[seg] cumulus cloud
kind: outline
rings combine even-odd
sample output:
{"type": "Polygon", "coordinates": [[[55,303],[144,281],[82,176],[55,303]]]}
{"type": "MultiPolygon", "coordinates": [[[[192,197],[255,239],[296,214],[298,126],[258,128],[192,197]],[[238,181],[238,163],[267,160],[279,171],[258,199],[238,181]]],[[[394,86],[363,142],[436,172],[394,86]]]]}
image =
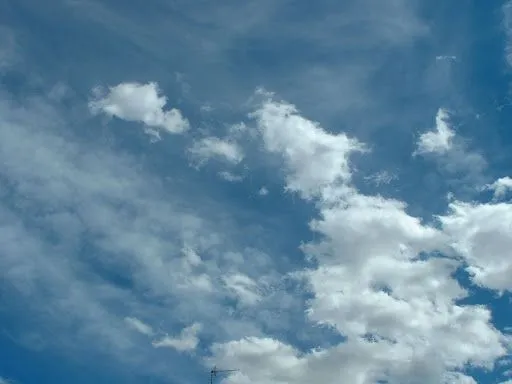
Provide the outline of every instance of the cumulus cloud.
{"type": "Polygon", "coordinates": [[[415,153],[419,154],[434,153],[441,154],[445,153],[451,149],[453,145],[453,140],[455,133],[449,124],[449,115],[447,110],[440,108],[437,113],[435,120],[435,130],[424,133],[420,135],[417,144],[417,149],[415,153]]]}
{"type": "MultiPolygon", "coordinates": [[[[35,319],[36,326],[75,348],[99,346],[103,356],[113,356],[126,363],[140,358],[144,364],[126,366],[153,376],[155,366],[165,366],[164,376],[181,368],[180,351],[202,350],[195,321],[204,324],[205,341],[214,339],[212,363],[242,369],[225,380],[230,383],[338,383],[341,378],[351,383],[466,384],[476,382],[468,374],[474,366],[487,366],[507,352],[501,334],[492,325],[488,308],[459,303],[468,294],[452,275],[463,262],[483,272],[482,286],[495,271],[474,246],[489,239],[484,215],[472,214],[473,204],[462,215],[450,210],[440,225],[412,215],[408,205],[399,200],[364,194],[352,184],[354,154],[364,152],[365,145],[346,134],[329,132],[287,103],[268,100],[253,114],[267,157],[280,157],[287,189],[298,193],[315,212],[310,225],[316,240],[302,244],[311,267],[292,275],[307,287],[308,293],[297,288],[292,296],[279,296],[275,310],[269,309],[262,277],[272,267],[276,274],[303,267],[301,256],[284,248],[266,258],[239,244],[259,239],[258,246],[265,247],[287,236],[246,213],[236,219],[236,204],[220,204],[205,197],[205,185],[188,184],[184,174],[143,168],[136,156],[123,156],[92,144],[62,138],[58,118],[45,118],[26,107],[14,114],[0,106],[1,203],[0,208],[0,280],[16,293],[2,296],[2,305],[11,298],[26,305],[19,320],[35,319]],[[141,335],[153,332],[149,324],[166,321],[174,329],[177,321],[191,326],[162,338],[153,335],[155,348],[138,344],[141,335]],[[300,307],[289,327],[276,326],[288,314],[287,299],[300,307]],[[329,335],[311,336],[307,347],[296,339],[313,329],[329,330],[329,335]],[[241,311],[228,312],[233,295],[244,305],[241,311]]],[[[207,84],[208,92],[220,98],[208,118],[219,115],[222,102],[237,100],[255,79],[244,75],[261,71],[239,69],[246,83],[235,91],[237,77],[228,58],[249,40],[258,46],[277,46],[284,54],[274,58],[288,73],[261,74],[295,100],[306,101],[313,116],[326,122],[335,114],[342,127],[355,121],[382,120],[381,111],[395,115],[396,110],[387,107],[405,94],[381,104],[372,91],[389,91],[381,82],[374,89],[375,71],[392,66],[394,58],[412,56],[400,48],[418,45],[416,38],[430,33],[414,12],[415,2],[350,1],[307,24],[299,11],[291,23],[282,21],[283,10],[273,0],[250,0],[239,7],[181,2],[180,17],[193,23],[156,23],[153,30],[143,21],[156,19],[150,12],[115,12],[109,4],[73,2],[72,9],[82,11],[130,44],[122,58],[135,57],[132,48],[142,48],[152,70],[168,63],[161,43],[183,48],[183,55],[172,52],[174,64],[191,70],[190,84],[207,84]],[[316,58],[335,52],[328,60],[299,60],[281,47],[297,45],[316,58]],[[203,62],[213,71],[204,71],[203,62]]],[[[183,132],[188,126],[182,115],[166,108],[166,100],[155,86],[131,83],[131,92],[120,85],[100,91],[89,104],[93,112],[144,124],[146,132],[156,136],[161,132],[183,132]]],[[[239,164],[237,152],[198,146],[197,159],[217,159],[232,165],[239,164]]],[[[237,138],[252,134],[243,123],[229,131],[237,138]]],[[[445,154],[467,155],[454,138],[445,154]]],[[[156,12],[174,14],[173,5],[163,3],[156,12]]],[[[396,84],[396,77],[380,76],[387,83],[396,84]]]]}
{"type": "Polygon", "coordinates": [[[175,337],[166,336],[158,340],[153,341],[152,345],[156,348],[171,348],[175,349],[180,352],[190,352],[196,349],[199,342],[198,333],[202,330],[202,325],[198,323],[193,323],[193,324],[183,329],[179,335],[175,337]]]}
{"type": "MultiPolygon", "coordinates": [[[[243,254],[230,253],[218,245],[230,242],[218,229],[233,236],[237,228],[203,216],[212,201],[200,204],[202,215],[192,214],[181,196],[164,191],[149,175],[139,175],[130,159],[111,155],[99,149],[83,151],[77,143],[63,141],[53,130],[54,120],[0,106],[9,124],[0,125],[0,158],[3,163],[2,172],[15,182],[19,195],[43,205],[49,211],[29,219],[59,235],[59,249],[37,234],[11,206],[1,205],[0,237],[6,257],[0,258],[3,275],[21,297],[33,299],[43,285],[52,295],[39,300],[58,320],[79,330],[82,339],[103,335],[96,341],[124,359],[132,359],[137,346],[134,331],[154,338],[152,352],[165,347],[184,353],[197,349],[202,324],[208,324],[204,332],[222,331],[222,339],[212,346],[212,362],[242,370],[226,379],[226,383],[277,383],[321,381],[327,384],[339,382],[340,373],[355,384],[387,380],[393,383],[470,383],[472,379],[461,371],[468,365],[487,368],[507,352],[503,335],[491,325],[491,312],[485,307],[459,304],[468,294],[452,276],[460,265],[456,258],[434,257],[440,251],[448,256],[458,255],[466,260],[475,282],[496,289],[508,289],[510,268],[504,250],[510,248],[510,240],[502,224],[511,221],[508,204],[470,204],[454,201],[450,212],[440,218],[439,228],[409,214],[407,205],[399,200],[363,194],[352,183],[351,153],[364,151],[365,145],[342,134],[333,134],[299,114],[292,105],[268,100],[254,113],[264,150],[281,158],[287,188],[314,202],[318,213],[310,225],[319,240],[302,244],[301,248],[316,266],[291,274],[305,283],[310,297],[305,306],[308,321],[314,325],[325,325],[346,342],[305,351],[283,338],[265,336],[257,312],[268,313],[266,285],[261,277],[265,258],[244,250],[243,254]],[[135,293],[144,293],[143,301],[103,280],[99,283],[87,281],[88,271],[79,272],[86,256],[76,252],[83,231],[95,231],[91,244],[109,260],[94,259],[100,266],[126,272],[135,293]],[[175,335],[155,338],[153,329],[141,320],[112,311],[110,303],[117,301],[152,322],[169,312],[146,304],[147,297],[177,304],[172,313],[190,325],[175,335]],[[234,296],[243,306],[238,318],[220,319],[226,300],[234,296]],[[69,250],[70,260],[59,258],[62,250],[69,250]]],[[[282,318],[286,301],[281,300],[275,314],[282,318]]],[[[302,300],[285,296],[286,300],[302,300]]]]}
{"type": "MultiPolygon", "coordinates": [[[[495,360],[507,354],[505,337],[491,325],[491,312],[486,307],[457,304],[469,294],[453,276],[460,264],[454,259],[436,256],[439,252],[449,255],[469,249],[467,244],[474,244],[473,237],[464,242],[466,236],[475,236],[481,244],[496,244],[496,239],[487,239],[481,236],[494,236],[496,224],[509,217],[499,216],[489,224],[490,213],[476,219],[483,227],[480,235],[466,210],[458,215],[454,212],[440,219],[443,227],[430,226],[408,213],[406,203],[393,199],[362,194],[351,183],[351,168],[348,159],[349,153],[363,150],[364,145],[342,134],[329,134],[318,125],[300,116],[292,105],[268,101],[255,113],[266,151],[281,155],[284,161],[287,187],[316,202],[319,218],[311,221],[311,229],[320,235],[321,240],[305,243],[301,249],[319,265],[295,274],[306,282],[312,295],[307,304],[307,316],[312,323],[329,325],[348,340],[332,347],[314,349],[304,354],[288,343],[269,337],[249,337],[212,346],[213,360],[219,364],[238,367],[242,370],[226,379],[226,383],[307,383],[313,381],[336,384],[341,376],[352,383],[363,384],[377,382],[430,384],[447,383],[475,383],[474,379],[462,372],[467,365],[491,368],[495,360]]],[[[479,259],[488,256],[487,249],[472,249],[479,259]]],[[[508,271],[502,268],[503,278],[493,281],[505,283],[508,271]]],[[[511,248],[505,239],[500,242],[500,249],[511,248]]],[[[504,259],[504,255],[493,252],[497,259],[504,259]]],[[[477,207],[485,211],[485,204],[477,207]]],[[[492,264],[492,257],[484,260],[492,264]]]]}
{"type": "Polygon", "coordinates": [[[268,98],[251,116],[257,121],[266,150],[272,153],[282,154],[287,167],[287,188],[309,197],[316,195],[327,186],[349,181],[351,176],[349,168],[349,158],[352,153],[364,151],[364,146],[358,141],[343,134],[333,135],[321,129],[318,124],[300,116],[295,106],[284,102],[275,102],[268,98]]]}
{"type": "Polygon", "coordinates": [[[234,142],[227,139],[222,139],[215,137],[206,137],[194,142],[192,146],[188,150],[194,160],[201,164],[203,164],[213,158],[220,159],[232,164],[238,164],[243,160],[244,154],[239,145],[234,142]]]}
{"type": "Polygon", "coordinates": [[[507,176],[507,177],[500,178],[493,183],[486,186],[486,189],[489,189],[494,191],[494,198],[497,199],[503,198],[506,194],[512,190],[512,178],[511,178],[507,176]]]}
{"type": "Polygon", "coordinates": [[[482,204],[453,201],[450,205],[450,213],[439,217],[443,230],[449,237],[451,245],[456,253],[464,258],[468,264],[467,269],[475,283],[484,287],[501,291],[512,290],[512,261],[510,257],[510,250],[512,246],[512,204],[504,203],[493,204],[489,203],[482,204]]]}
{"type": "Polygon", "coordinates": [[[189,127],[189,121],[184,118],[179,110],[174,108],[165,110],[167,102],[167,97],[163,96],[156,82],[151,82],[144,84],[133,82],[119,84],[106,89],[99,87],[94,89],[92,100],[89,103],[89,109],[94,114],[104,114],[111,117],[116,117],[127,121],[140,122],[145,124],[147,133],[158,137],[160,131],[164,131],[168,133],[177,134],[185,132],[189,127]]]}

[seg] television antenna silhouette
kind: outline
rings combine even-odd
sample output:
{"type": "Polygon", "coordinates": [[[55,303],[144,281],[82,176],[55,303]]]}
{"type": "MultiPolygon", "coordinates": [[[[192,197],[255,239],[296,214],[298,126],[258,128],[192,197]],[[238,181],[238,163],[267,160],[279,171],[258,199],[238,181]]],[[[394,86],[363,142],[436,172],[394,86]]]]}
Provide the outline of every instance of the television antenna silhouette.
{"type": "Polygon", "coordinates": [[[239,369],[218,369],[215,365],[210,372],[210,384],[213,384],[215,376],[216,378],[218,374],[228,374],[230,373],[239,371],[239,369]]]}

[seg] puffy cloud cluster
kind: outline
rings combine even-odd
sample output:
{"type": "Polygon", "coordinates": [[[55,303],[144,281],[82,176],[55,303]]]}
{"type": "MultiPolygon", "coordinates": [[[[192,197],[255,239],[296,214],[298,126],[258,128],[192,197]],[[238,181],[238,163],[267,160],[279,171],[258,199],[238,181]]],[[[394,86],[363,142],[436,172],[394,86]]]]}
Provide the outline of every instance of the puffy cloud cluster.
{"type": "MultiPolygon", "coordinates": [[[[314,323],[327,325],[346,338],[345,342],[329,348],[319,348],[304,352],[291,344],[269,337],[251,337],[213,345],[214,361],[221,365],[238,367],[241,371],[226,379],[225,383],[307,383],[314,381],[325,383],[350,382],[356,384],[368,384],[377,382],[422,384],[455,383],[475,383],[473,378],[464,373],[467,364],[492,369],[495,360],[507,354],[507,338],[492,325],[490,310],[483,306],[457,304],[468,294],[454,277],[462,257],[475,283],[489,288],[503,290],[511,288],[512,264],[507,254],[512,244],[512,206],[505,204],[469,204],[459,201],[452,201],[449,212],[430,225],[408,213],[406,204],[398,200],[363,194],[351,183],[350,154],[364,150],[363,144],[342,134],[329,134],[317,124],[299,115],[294,106],[269,99],[252,115],[256,120],[266,151],[279,155],[283,159],[288,189],[299,192],[304,198],[315,202],[320,216],[309,224],[321,240],[304,244],[302,250],[318,263],[317,267],[305,270],[297,275],[307,283],[313,296],[308,302],[307,317],[314,323]]],[[[450,136],[442,110],[437,116],[438,136],[423,137],[423,150],[449,150],[450,136]]]]}
{"type": "Polygon", "coordinates": [[[483,204],[455,201],[450,204],[450,214],[440,217],[444,232],[449,236],[451,246],[456,253],[465,259],[468,264],[467,270],[472,276],[473,281],[480,286],[501,291],[512,290],[512,259],[509,254],[512,247],[512,204],[507,203],[483,204]]]}
{"type": "MultiPolygon", "coordinates": [[[[320,338],[316,349],[305,351],[283,337],[265,335],[256,311],[264,312],[275,280],[266,279],[261,254],[237,256],[217,247],[223,240],[219,227],[231,236],[237,228],[182,210],[183,200],[156,187],[153,179],[137,174],[129,160],[100,151],[90,156],[72,143],[64,143],[52,131],[52,122],[47,120],[48,130],[38,131],[41,121],[22,111],[8,115],[10,123],[0,130],[3,170],[32,201],[64,208],[37,219],[40,224],[60,234],[64,248],[74,249],[79,234],[91,228],[100,235],[91,244],[109,255],[108,265],[129,273],[134,290],[178,304],[174,310],[187,326],[169,337],[136,317],[139,312],[153,325],[162,312],[115,288],[86,280],[75,271],[85,255],[75,254],[68,262],[58,258],[54,249],[21,223],[11,208],[3,207],[5,222],[0,233],[8,256],[1,259],[6,278],[29,298],[41,283],[51,288],[52,295],[40,301],[55,314],[70,313],[83,320],[77,325],[65,315],[59,320],[85,330],[82,337],[105,335],[100,342],[128,358],[142,334],[153,354],[165,347],[180,352],[193,352],[200,344],[204,332],[210,339],[216,329],[211,361],[219,366],[240,368],[240,372],[226,378],[225,383],[305,383],[315,380],[328,384],[343,380],[358,384],[370,384],[382,379],[390,383],[475,383],[463,370],[469,365],[490,368],[498,358],[507,354],[508,338],[492,326],[490,310],[485,307],[458,303],[468,294],[453,276],[459,267],[466,267],[476,285],[502,291],[510,289],[511,264],[507,253],[511,243],[512,206],[507,203],[467,203],[453,199],[446,214],[436,217],[431,224],[411,215],[403,201],[361,193],[352,182],[351,154],[365,152],[365,144],[344,134],[328,133],[318,124],[300,115],[293,105],[268,99],[252,114],[265,151],[281,159],[287,188],[315,204],[319,216],[309,224],[319,240],[303,244],[302,251],[317,263],[315,267],[292,274],[306,283],[311,295],[305,309],[309,324],[326,326],[346,341],[326,348],[320,338]],[[227,300],[236,300],[239,318],[219,321],[227,300]],[[133,310],[129,314],[110,311],[110,301],[123,302],[133,310]],[[66,207],[75,207],[79,219],[66,207]]],[[[505,182],[497,180],[495,191],[505,182]]]]}
{"type": "Polygon", "coordinates": [[[486,186],[486,188],[494,191],[494,195],[495,199],[499,199],[505,197],[505,196],[508,192],[512,191],[512,178],[508,177],[502,177],[504,178],[500,178],[493,183],[486,186]]]}

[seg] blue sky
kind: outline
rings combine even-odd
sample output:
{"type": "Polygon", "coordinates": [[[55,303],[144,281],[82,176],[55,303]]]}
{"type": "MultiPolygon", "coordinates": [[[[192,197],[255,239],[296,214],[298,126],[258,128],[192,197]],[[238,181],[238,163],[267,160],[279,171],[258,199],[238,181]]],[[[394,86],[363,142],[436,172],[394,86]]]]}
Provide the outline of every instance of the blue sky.
{"type": "Polygon", "coordinates": [[[512,287],[512,212],[511,125],[512,2],[389,0],[304,1],[64,0],[0,1],[0,383],[207,383],[212,365],[240,370],[216,380],[225,384],[309,383],[512,384],[510,291],[512,287]]]}

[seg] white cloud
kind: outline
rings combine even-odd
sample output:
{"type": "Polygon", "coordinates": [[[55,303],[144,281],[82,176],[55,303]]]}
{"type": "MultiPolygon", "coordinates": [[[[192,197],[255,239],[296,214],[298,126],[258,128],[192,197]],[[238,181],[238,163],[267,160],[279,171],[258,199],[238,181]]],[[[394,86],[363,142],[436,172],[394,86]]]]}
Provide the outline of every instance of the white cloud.
{"type": "MultiPolygon", "coordinates": [[[[110,308],[112,302],[123,303],[133,313],[143,313],[148,322],[176,320],[176,316],[191,325],[175,336],[156,339],[152,345],[183,351],[195,350],[199,342],[199,323],[207,325],[204,331],[221,339],[213,348],[214,360],[220,365],[242,369],[226,382],[282,383],[318,381],[337,384],[341,370],[349,382],[364,383],[381,378],[412,384],[420,371],[423,384],[472,381],[457,371],[467,364],[487,366],[506,352],[501,334],[490,325],[490,312],[483,307],[457,305],[456,300],[467,294],[452,277],[457,261],[439,258],[415,259],[422,252],[453,250],[464,255],[471,265],[486,270],[485,248],[463,253],[476,239],[485,244],[496,223],[463,207],[463,215],[450,213],[440,229],[429,226],[407,212],[407,206],[401,201],[362,194],[350,184],[352,172],[347,156],[354,150],[363,150],[364,145],[343,135],[328,134],[318,125],[298,115],[293,106],[269,101],[257,113],[258,125],[267,150],[284,158],[287,187],[316,202],[319,218],[311,222],[311,228],[320,234],[320,242],[307,243],[301,248],[318,262],[318,267],[298,274],[307,282],[313,296],[307,304],[307,318],[314,324],[328,324],[336,331],[348,337],[347,342],[305,353],[285,341],[265,337],[257,319],[221,319],[225,298],[234,293],[242,302],[258,307],[267,297],[260,284],[262,257],[251,257],[246,251],[235,257],[219,245],[235,241],[237,228],[217,219],[213,202],[184,197],[159,187],[151,175],[137,173],[133,159],[117,156],[96,147],[85,150],[76,142],[62,140],[54,126],[59,120],[16,110],[0,104],[5,123],[0,125],[0,157],[3,174],[14,180],[20,196],[48,208],[48,212],[31,219],[59,236],[58,250],[25,223],[18,213],[1,203],[0,238],[6,257],[0,258],[0,269],[19,297],[28,298],[34,311],[40,301],[57,326],[72,325],[79,335],[68,335],[70,341],[92,340],[122,360],[142,359],[146,364],[155,357],[151,352],[132,353],[140,348],[124,317],[110,308]],[[83,231],[94,231],[93,245],[108,259],[94,261],[127,273],[135,291],[145,294],[143,302],[104,281],[89,282],[80,254],[76,252],[83,231]],[[145,301],[148,297],[176,304],[170,316],[167,309],[156,308],[145,301]],[[43,286],[50,296],[38,297],[43,286]],[[228,271],[220,267],[221,262],[231,266],[228,271]],[[71,255],[69,260],[58,255],[71,255]]],[[[501,223],[509,221],[507,204],[491,210],[501,223]]],[[[127,321],[139,332],[149,334],[148,324],[127,321]]],[[[504,284],[504,275],[494,279],[504,284]]],[[[503,244],[509,245],[503,232],[503,244]]]]}
{"type": "Polygon", "coordinates": [[[246,305],[254,305],[262,299],[261,293],[257,284],[255,281],[246,275],[238,273],[234,274],[230,274],[224,277],[223,276],[223,281],[227,288],[235,294],[239,298],[240,302],[246,305]]]}
{"type": "Polygon", "coordinates": [[[236,143],[226,139],[221,139],[214,137],[206,137],[195,142],[188,150],[194,159],[200,164],[202,164],[213,158],[218,158],[226,161],[232,164],[238,164],[243,160],[244,154],[241,148],[236,143]]]}
{"type": "Polygon", "coordinates": [[[489,189],[494,191],[494,198],[497,199],[503,198],[508,192],[512,190],[512,178],[511,178],[507,176],[507,177],[500,178],[493,183],[486,186],[486,189],[489,189]]]}
{"type": "MultiPolygon", "coordinates": [[[[298,115],[293,106],[269,101],[256,113],[266,149],[282,156],[285,161],[287,188],[297,191],[307,199],[313,198],[319,211],[319,218],[311,222],[311,228],[320,234],[320,241],[303,244],[302,250],[318,263],[318,267],[294,274],[305,279],[313,296],[307,304],[308,318],[314,323],[328,325],[349,339],[336,346],[316,349],[304,354],[285,342],[266,337],[253,337],[216,344],[212,349],[213,359],[218,365],[240,367],[240,372],[227,378],[226,383],[307,383],[313,381],[338,384],[340,375],[352,383],[365,384],[383,380],[393,383],[437,384],[442,383],[474,383],[474,379],[460,372],[468,365],[491,368],[496,359],[507,354],[505,337],[491,325],[491,312],[486,307],[456,304],[468,294],[452,276],[460,264],[456,260],[433,256],[439,251],[450,256],[458,245],[452,240],[458,236],[473,236],[475,223],[453,215],[454,226],[450,228],[450,220],[445,218],[441,229],[427,225],[407,212],[407,207],[402,201],[362,194],[351,185],[351,169],[348,162],[349,152],[365,148],[362,144],[347,138],[344,134],[330,135],[319,126],[298,115]],[[316,150],[322,143],[325,157],[316,150]]],[[[477,221],[493,227],[481,232],[490,236],[497,228],[482,217],[477,221]]],[[[482,258],[488,254],[485,249],[474,250],[482,258]]],[[[496,239],[483,239],[482,244],[496,244],[496,239]]],[[[495,222],[507,222],[508,216],[498,216],[495,222]]]]}
{"type": "Polygon", "coordinates": [[[218,174],[220,178],[229,182],[239,182],[243,180],[243,177],[239,175],[237,175],[231,172],[227,171],[222,171],[218,173],[218,174]]]}
{"type": "MultiPolygon", "coordinates": [[[[409,215],[407,207],[402,202],[362,195],[350,185],[350,168],[346,137],[315,129],[289,129],[289,125],[319,126],[295,113],[283,117],[284,133],[276,123],[271,130],[278,139],[274,153],[282,154],[286,164],[288,185],[308,198],[330,195],[329,205],[319,201],[319,220],[313,224],[320,233],[321,242],[303,248],[320,262],[320,269],[303,274],[311,284],[313,299],[308,305],[310,318],[333,323],[338,330],[346,328],[352,335],[347,343],[306,353],[285,341],[263,337],[256,320],[244,313],[249,329],[239,333],[260,335],[241,339],[238,346],[236,332],[221,335],[215,357],[225,361],[224,366],[244,368],[236,380],[249,383],[339,382],[340,376],[355,384],[386,374],[399,383],[425,383],[471,382],[468,377],[456,372],[456,361],[469,357],[480,347],[482,359],[501,353],[483,312],[454,306],[452,298],[465,294],[449,276],[456,263],[412,261],[418,251],[434,249],[447,240],[442,232],[409,215]],[[377,342],[370,342],[358,334],[364,329],[401,338],[396,344],[375,336],[377,342]],[[457,349],[454,360],[443,361],[450,340],[457,349]],[[403,317],[395,321],[398,316],[380,303],[381,299],[403,317]],[[328,289],[330,285],[341,288],[340,294],[328,289]],[[354,228],[343,220],[354,220],[354,228]],[[358,286],[357,276],[365,278],[358,286]],[[322,273],[333,273],[323,280],[322,273]],[[305,132],[313,137],[299,137],[305,132]]],[[[211,201],[198,201],[197,196],[176,196],[174,184],[135,171],[139,163],[107,156],[96,149],[70,143],[36,128],[12,133],[18,126],[1,129],[0,159],[11,167],[6,173],[20,184],[20,194],[44,203],[49,216],[60,203],[71,207],[65,218],[37,218],[43,228],[53,228],[68,251],[48,247],[31,227],[19,229],[8,223],[9,246],[29,249],[3,261],[1,271],[7,271],[9,282],[15,281],[21,289],[30,289],[31,284],[52,287],[54,277],[58,287],[51,298],[43,301],[53,313],[86,320],[71,328],[112,339],[122,347],[134,342],[122,321],[126,313],[116,313],[117,303],[129,313],[143,313],[147,320],[185,318],[186,325],[200,316],[210,321],[205,329],[225,322],[232,327],[232,319],[218,316],[222,273],[216,263],[227,253],[222,244],[234,242],[238,234],[210,210],[211,201]],[[94,235],[94,243],[102,257],[94,260],[130,277],[131,293],[125,297],[122,292],[89,288],[91,283],[78,274],[74,260],[83,229],[94,235]],[[57,255],[69,255],[71,265],[61,265],[57,255]],[[153,303],[176,304],[161,311],[153,303]],[[36,160],[15,152],[35,153],[36,160]],[[182,251],[182,244],[190,244],[193,251],[182,251]],[[68,286],[80,293],[68,297],[68,286]],[[39,239],[32,248],[29,240],[39,239]],[[50,268],[51,278],[44,276],[50,268]]],[[[302,22],[291,26],[283,23],[275,5],[267,8],[258,1],[245,3],[242,15],[238,7],[184,7],[187,20],[209,20],[211,35],[193,28],[184,34],[166,28],[180,29],[180,23],[161,23],[157,32],[143,23],[128,23],[125,15],[103,12],[109,5],[83,6],[94,18],[124,37],[129,37],[133,45],[143,47],[151,62],[165,62],[162,47],[154,42],[186,36],[187,43],[170,45],[193,47],[210,63],[225,63],[223,54],[237,49],[233,42],[259,39],[258,29],[269,35],[307,36],[307,42],[340,53],[332,42],[341,40],[347,50],[371,52],[382,58],[381,46],[400,48],[428,30],[411,11],[414,2],[395,1],[388,3],[363,0],[363,5],[345,4],[346,12],[336,12],[306,28],[302,22]],[[352,34],[347,26],[359,28],[363,33],[352,34]],[[265,23],[275,13],[275,24],[265,23]],[[210,51],[220,52],[212,59],[210,51]]],[[[296,76],[302,69],[286,74],[285,83],[294,84],[288,95],[299,89],[311,105],[329,104],[341,116],[356,104],[365,107],[375,102],[369,84],[368,67],[342,53],[337,55],[357,68],[355,77],[342,62],[336,61],[332,68],[314,68],[321,76],[296,76]]],[[[209,88],[215,95],[216,84],[227,84],[219,98],[230,93],[231,82],[203,70],[209,88]]],[[[146,355],[137,348],[118,348],[116,353],[146,355]]],[[[375,109],[361,108],[365,113],[355,116],[373,118],[375,109]]],[[[175,55],[181,64],[201,62],[175,55]]],[[[239,258],[250,268],[251,258],[244,255],[239,258]]],[[[89,344],[103,337],[86,337],[89,344]]],[[[381,60],[369,59],[380,69],[381,60]]],[[[295,334],[295,327],[284,329],[295,334]]],[[[197,85],[205,78],[196,78],[197,85]]]]}
{"type": "MultiPolygon", "coordinates": [[[[223,366],[236,367],[241,371],[232,374],[223,381],[227,384],[262,384],[271,383],[282,384],[295,383],[304,384],[314,382],[329,384],[339,383],[341,378],[355,384],[368,384],[383,380],[393,383],[421,384],[425,383],[446,384],[474,384],[473,379],[459,372],[447,372],[431,371],[432,367],[423,365],[420,359],[410,363],[408,360],[415,357],[410,348],[383,341],[376,342],[364,341],[355,343],[350,341],[339,345],[328,351],[318,349],[303,353],[290,346],[270,338],[249,337],[238,341],[214,345],[212,349],[215,357],[214,361],[222,362],[223,366]]],[[[431,360],[436,356],[429,356],[431,360]]]]}
{"type": "Polygon", "coordinates": [[[512,204],[503,203],[493,204],[483,204],[467,203],[453,200],[450,204],[450,213],[440,217],[443,230],[450,238],[450,242],[455,252],[463,257],[469,265],[467,269],[476,284],[495,290],[512,290],[512,260],[509,255],[512,248],[512,204]]]}
{"type": "Polygon", "coordinates": [[[392,182],[393,180],[397,180],[398,177],[394,174],[391,173],[387,171],[380,171],[376,173],[371,175],[364,178],[365,180],[371,182],[377,186],[377,187],[382,185],[383,184],[388,184],[392,182]]]}
{"type": "Polygon", "coordinates": [[[457,59],[457,57],[453,55],[438,55],[437,57],[436,55],[436,60],[439,61],[456,61],[457,59]]]}
{"type": "Polygon", "coordinates": [[[136,318],[132,317],[125,317],[125,321],[130,328],[144,335],[148,336],[152,336],[154,333],[152,327],[146,324],[140,320],[136,318]]]}
{"type": "Polygon", "coordinates": [[[265,101],[261,107],[250,116],[256,119],[261,132],[266,150],[273,153],[283,154],[288,172],[287,176],[287,188],[292,191],[298,191],[305,196],[310,197],[316,195],[330,185],[350,181],[349,156],[355,152],[360,152],[364,150],[364,146],[356,140],[348,137],[344,134],[334,135],[322,130],[317,123],[305,119],[299,115],[297,109],[292,105],[285,103],[277,103],[270,99],[265,101]]]}
{"type": "Polygon", "coordinates": [[[459,372],[451,372],[449,373],[444,375],[442,383],[445,384],[478,384],[475,380],[474,378],[465,375],[459,372]]]}
{"type": "Polygon", "coordinates": [[[261,196],[265,196],[269,194],[269,192],[267,188],[263,186],[259,189],[258,194],[261,196]]]}
{"type": "Polygon", "coordinates": [[[468,148],[467,144],[461,137],[457,136],[450,124],[448,111],[440,107],[435,117],[436,125],[435,130],[424,133],[418,138],[417,145],[417,149],[413,152],[413,156],[421,155],[428,157],[434,157],[441,169],[451,175],[457,175],[458,181],[466,181],[466,184],[478,185],[482,185],[484,180],[483,173],[487,166],[487,162],[482,155],[468,148]]]}
{"type": "Polygon", "coordinates": [[[175,349],[180,352],[190,352],[196,349],[199,342],[198,334],[202,329],[202,325],[198,323],[193,323],[193,324],[183,329],[180,334],[176,337],[172,337],[166,336],[158,340],[153,341],[152,345],[156,348],[171,348],[175,349]]]}
{"type": "Polygon", "coordinates": [[[453,140],[455,133],[449,124],[449,115],[447,110],[440,108],[437,113],[435,120],[435,130],[421,134],[417,143],[417,149],[415,153],[420,154],[433,153],[442,154],[447,152],[453,147],[453,140]]]}
{"type": "MultiPolygon", "coordinates": [[[[143,312],[145,325],[165,323],[167,328],[174,328],[178,322],[209,324],[204,332],[210,337],[230,338],[258,332],[259,324],[251,320],[232,317],[220,320],[225,312],[225,300],[233,294],[220,282],[225,273],[218,265],[226,262],[228,253],[248,248],[245,240],[254,236],[255,229],[234,223],[237,210],[225,215],[228,203],[212,199],[193,188],[181,190],[180,184],[140,169],[140,165],[134,156],[112,153],[110,149],[97,143],[84,142],[60,135],[67,118],[51,105],[34,98],[27,107],[16,107],[0,94],[0,177],[11,182],[10,199],[3,199],[0,205],[1,279],[11,288],[6,296],[19,303],[11,308],[24,308],[20,318],[30,324],[19,323],[22,334],[13,329],[13,337],[21,340],[31,330],[35,337],[24,344],[29,348],[35,339],[42,348],[61,349],[75,357],[99,350],[109,356],[112,367],[130,364],[139,371],[167,377],[175,371],[150,344],[142,345],[139,336],[127,323],[148,334],[150,329],[124,319],[143,312]],[[130,289],[119,285],[109,277],[128,282],[130,289]],[[156,303],[174,303],[172,309],[156,303]],[[92,251],[83,251],[85,243],[92,251]]],[[[266,273],[273,267],[270,259],[263,265],[261,257],[245,260],[241,256],[239,262],[230,264],[230,273],[266,273]]],[[[0,192],[5,193],[8,185],[1,183],[0,192]]]]}
{"type": "Polygon", "coordinates": [[[174,108],[167,110],[164,109],[167,102],[167,98],[161,94],[157,84],[153,82],[145,84],[133,82],[131,83],[123,83],[110,87],[106,90],[99,87],[93,90],[93,98],[89,103],[89,108],[93,114],[98,114],[102,113],[112,117],[116,117],[127,121],[140,122],[146,125],[146,133],[158,136],[160,129],[168,133],[177,134],[185,132],[189,127],[189,121],[184,118],[179,110],[174,108]]]}

